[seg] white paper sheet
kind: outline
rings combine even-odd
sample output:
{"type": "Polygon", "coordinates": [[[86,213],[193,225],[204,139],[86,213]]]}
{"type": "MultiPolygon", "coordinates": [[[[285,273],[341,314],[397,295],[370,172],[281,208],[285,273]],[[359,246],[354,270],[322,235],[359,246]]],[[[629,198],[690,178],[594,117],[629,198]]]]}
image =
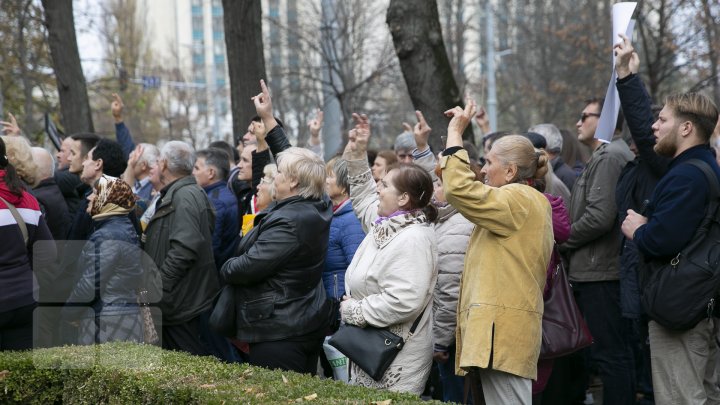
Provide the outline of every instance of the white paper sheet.
{"type": "MultiPolygon", "coordinates": [[[[617,78],[614,66],[615,61],[614,50],[612,52],[611,78],[605,95],[605,99],[602,110],[594,137],[603,142],[610,142],[614,134],[615,128],[620,107],[620,102],[618,93],[615,85],[617,78]]],[[[631,19],[637,4],[636,2],[624,2],[614,4],[612,10],[613,39],[610,41],[613,46],[622,40],[617,34],[623,32],[627,37],[632,38],[632,34],[634,30],[635,21],[631,19]]]]}

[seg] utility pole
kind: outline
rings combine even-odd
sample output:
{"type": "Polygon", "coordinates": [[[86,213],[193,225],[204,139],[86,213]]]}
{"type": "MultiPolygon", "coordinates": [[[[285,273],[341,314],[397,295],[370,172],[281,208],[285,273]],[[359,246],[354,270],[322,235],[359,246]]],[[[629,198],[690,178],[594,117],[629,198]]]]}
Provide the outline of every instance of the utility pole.
{"type": "Polygon", "coordinates": [[[342,139],[342,131],[341,127],[343,119],[340,103],[336,93],[343,91],[342,83],[335,68],[338,64],[336,52],[333,46],[338,30],[336,18],[336,0],[322,0],[321,42],[326,58],[323,68],[323,105],[324,121],[322,129],[325,159],[331,158],[339,150],[342,139]]]}

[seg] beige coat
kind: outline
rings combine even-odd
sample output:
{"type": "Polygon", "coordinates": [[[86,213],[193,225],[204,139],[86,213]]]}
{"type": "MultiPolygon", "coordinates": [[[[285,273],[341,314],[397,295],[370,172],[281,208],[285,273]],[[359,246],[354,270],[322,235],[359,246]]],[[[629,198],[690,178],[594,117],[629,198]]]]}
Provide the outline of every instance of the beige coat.
{"type": "Polygon", "coordinates": [[[404,338],[406,343],[380,381],[375,381],[355,365],[351,365],[351,384],[377,388],[422,394],[432,363],[432,294],[437,278],[437,244],[434,231],[422,213],[416,216],[417,221],[408,221],[395,216],[395,225],[372,225],[377,216],[377,192],[366,161],[349,161],[350,195],[354,210],[369,232],[357,250],[345,276],[346,290],[353,297],[342,304],[342,314],[344,322],[362,327],[369,326],[384,328],[404,338]],[[419,316],[421,319],[413,336],[408,335],[412,324],[419,316]],[[373,232],[379,227],[384,228],[386,232],[373,232]]]}
{"type": "Polygon", "coordinates": [[[444,157],[442,163],[445,194],[449,202],[476,226],[469,242],[461,284],[458,311],[456,370],[461,375],[471,367],[490,368],[530,379],[536,378],[538,357],[541,343],[543,302],[542,295],[553,244],[552,217],[550,204],[545,196],[531,187],[518,184],[511,184],[498,188],[488,186],[474,180],[475,175],[469,168],[467,151],[461,150],[451,156],[444,157]]]}

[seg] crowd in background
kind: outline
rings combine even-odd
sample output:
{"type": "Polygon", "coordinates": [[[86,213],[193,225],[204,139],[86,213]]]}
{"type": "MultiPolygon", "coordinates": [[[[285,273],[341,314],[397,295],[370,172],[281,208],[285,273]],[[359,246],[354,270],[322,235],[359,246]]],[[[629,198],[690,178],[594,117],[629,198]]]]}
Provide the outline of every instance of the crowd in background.
{"type": "MultiPolygon", "coordinates": [[[[0,234],[5,245],[0,260],[0,350],[120,341],[160,344],[163,348],[267,367],[325,376],[364,386],[423,394],[431,384],[445,401],[489,403],[577,404],[587,400],[589,384],[600,378],[604,403],[699,403],[694,400],[720,400],[716,367],[717,347],[714,338],[695,339],[705,352],[686,364],[678,353],[689,344],[646,318],[640,303],[642,261],[673,255],[663,240],[675,231],[688,241],[698,223],[690,211],[703,213],[703,195],[693,197],[692,211],[682,208],[696,191],[667,180],[684,153],[706,160],[720,176],[709,135],[718,131],[717,109],[701,95],[686,94],[670,100],[661,111],[653,107],[637,73],[637,57],[627,39],[616,47],[619,96],[623,108],[611,142],[594,138],[604,100],[590,99],[581,111],[575,134],[543,122],[523,131],[490,133],[485,111],[469,97],[465,106],[448,109],[449,128],[430,129],[421,112],[396,140],[394,150],[370,151],[371,120],[357,113],[344,152],[324,162],[322,144],[322,133],[322,111],[309,124],[311,137],[305,149],[290,145],[282,122],[273,115],[272,99],[264,82],[253,100],[257,114],[237,147],[218,140],[202,151],[176,139],[160,145],[135,143],[123,119],[123,100],[114,94],[110,109],[116,121],[114,141],[90,133],[70,134],[55,154],[31,145],[13,119],[4,122],[0,144],[0,234]],[[559,268],[569,276],[576,302],[594,339],[591,347],[559,358],[541,358],[543,310],[553,272],[559,268]],[[373,378],[328,343],[340,324],[387,329],[405,340],[404,346],[380,380],[373,378]],[[482,154],[461,136],[473,118],[484,132],[482,154]],[[444,151],[431,151],[427,139],[440,133],[448,136],[444,151]],[[667,357],[685,373],[674,374],[667,357]]],[[[712,324],[703,333],[715,336],[712,324]]]]}

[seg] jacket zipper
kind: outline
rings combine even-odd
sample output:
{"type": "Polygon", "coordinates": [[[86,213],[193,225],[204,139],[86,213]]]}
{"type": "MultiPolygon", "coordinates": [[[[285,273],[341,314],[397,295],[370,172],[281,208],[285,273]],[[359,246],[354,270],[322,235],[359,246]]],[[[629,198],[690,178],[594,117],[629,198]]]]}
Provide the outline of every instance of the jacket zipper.
{"type": "Polygon", "coordinates": [[[338,278],[337,274],[333,274],[334,280],[334,298],[337,300],[341,299],[338,296],[338,278]]]}

